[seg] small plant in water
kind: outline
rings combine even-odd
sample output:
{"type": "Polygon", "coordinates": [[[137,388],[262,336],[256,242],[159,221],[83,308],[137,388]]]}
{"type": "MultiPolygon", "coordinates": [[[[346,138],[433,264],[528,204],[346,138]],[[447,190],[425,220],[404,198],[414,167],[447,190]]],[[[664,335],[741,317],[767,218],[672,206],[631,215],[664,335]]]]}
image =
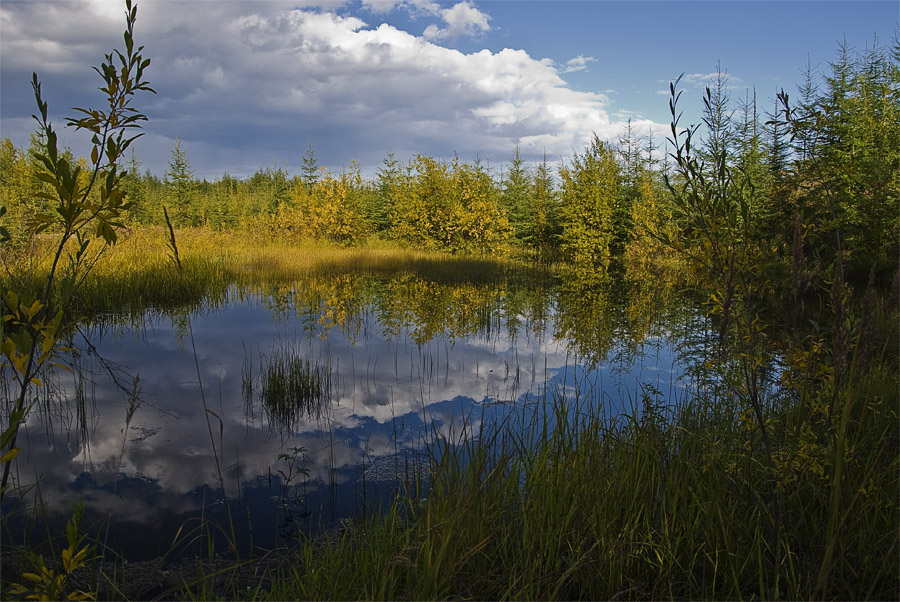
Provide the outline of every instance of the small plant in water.
{"type": "MultiPolygon", "coordinates": [[[[259,397],[273,425],[281,429],[290,429],[301,417],[318,418],[321,414],[324,406],[331,398],[334,384],[334,380],[330,357],[326,357],[320,361],[316,361],[301,357],[296,349],[274,351],[263,364],[260,375],[259,397]]],[[[254,388],[252,370],[245,367],[242,385],[245,401],[252,404],[254,388]]]]}
{"type": "Polygon", "coordinates": [[[310,512],[303,510],[298,513],[298,509],[305,501],[305,497],[298,492],[294,483],[294,478],[301,477],[305,480],[309,477],[310,472],[308,468],[298,465],[298,461],[304,457],[307,448],[301,447],[293,447],[288,449],[289,453],[280,453],[277,460],[287,462],[286,470],[277,469],[277,473],[282,477],[282,491],[279,508],[285,512],[284,522],[281,526],[282,533],[287,537],[296,537],[299,533],[299,528],[295,523],[296,516],[302,519],[309,517],[310,512]],[[293,495],[288,495],[293,486],[294,490],[293,495]]]}

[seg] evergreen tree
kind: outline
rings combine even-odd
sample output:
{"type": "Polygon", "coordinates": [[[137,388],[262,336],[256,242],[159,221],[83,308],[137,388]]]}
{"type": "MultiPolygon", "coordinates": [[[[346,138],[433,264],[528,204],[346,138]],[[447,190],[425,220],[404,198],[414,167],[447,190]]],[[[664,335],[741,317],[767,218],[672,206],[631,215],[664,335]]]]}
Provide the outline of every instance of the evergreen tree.
{"type": "Polygon", "coordinates": [[[147,200],[143,193],[143,188],[140,170],[141,164],[137,159],[133,146],[129,152],[128,160],[126,163],[126,169],[122,177],[122,187],[125,192],[127,200],[131,206],[129,210],[129,218],[139,223],[147,223],[149,219],[147,200]]]}
{"type": "Polygon", "coordinates": [[[531,177],[520,155],[518,143],[508,170],[502,181],[501,205],[506,213],[513,235],[517,240],[527,245],[532,244],[534,215],[534,206],[530,197],[531,185],[531,177]]]}
{"type": "Polygon", "coordinates": [[[548,162],[546,152],[544,152],[542,161],[537,165],[532,183],[531,199],[533,199],[534,217],[532,229],[532,244],[537,254],[537,258],[542,261],[551,261],[554,257],[560,233],[560,221],[557,191],[554,186],[553,177],[548,162]]]}
{"type": "Polygon", "coordinates": [[[302,159],[301,172],[301,180],[308,191],[312,190],[320,175],[319,167],[316,159],[314,150],[310,139],[308,137],[307,144],[307,148],[302,159]]]}
{"type": "Polygon", "coordinates": [[[649,168],[642,152],[642,146],[643,138],[637,135],[629,118],[622,137],[619,140],[619,153],[622,163],[620,192],[613,206],[613,236],[610,249],[612,258],[617,260],[623,257],[626,245],[630,238],[633,230],[632,215],[632,208],[637,199],[642,193],[642,185],[644,181],[644,174],[649,168]]]}
{"type": "Polygon", "coordinates": [[[195,186],[194,178],[187,155],[181,145],[181,140],[179,136],[176,140],[172,150],[168,169],[165,175],[165,182],[173,208],[173,219],[180,225],[196,225],[198,222],[196,209],[193,205],[195,186]]]}
{"type": "MultiPolygon", "coordinates": [[[[734,113],[730,105],[731,100],[727,90],[727,75],[717,64],[716,77],[714,84],[706,89],[703,101],[702,121],[705,127],[705,137],[702,146],[699,150],[699,156],[703,162],[705,169],[716,171],[725,169],[732,154],[735,137],[733,118],[734,113]]],[[[726,179],[720,179],[717,174],[712,177],[725,183],[726,179]]]]}
{"type": "Polygon", "coordinates": [[[736,162],[738,194],[742,194],[751,211],[756,213],[753,219],[760,220],[770,204],[768,200],[771,190],[771,173],[764,150],[756,100],[756,92],[754,88],[752,98],[748,94],[738,107],[739,120],[735,137],[736,145],[736,162]]]}
{"type": "Polygon", "coordinates": [[[772,178],[777,181],[784,177],[789,166],[790,154],[790,145],[788,125],[781,115],[783,111],[782,97],[779,93],[774,101],[773,113],[766,113],[767,119],[763,127],[765,139],[764,148],[772,178]]]}
{"type": "Polygon", "coordinates": [[[392,152],[388,152],[376,174],[375,189],[369,198],[370,200],[367,211],[367,217],[375,232],[384,232],[391,228],[392,207],[401,190],[401,182],[402,174],[399,168],[399,164],[392,152]]]}

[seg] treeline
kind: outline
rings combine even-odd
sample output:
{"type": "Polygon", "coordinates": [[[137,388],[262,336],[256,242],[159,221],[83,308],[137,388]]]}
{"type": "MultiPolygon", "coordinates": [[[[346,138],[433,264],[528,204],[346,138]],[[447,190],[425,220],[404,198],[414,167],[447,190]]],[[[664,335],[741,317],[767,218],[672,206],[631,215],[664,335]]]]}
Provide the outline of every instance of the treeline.
{"type": "MultiPolygon", "coordinates": [[[[277,168],[266,168],[243,180],[226,175],[212,182],[195,178],[179,140],[174,146],[169,167],[162,178],[141,169],[133,153],[126,167],[125,187],[132,204],[125,220],[137,224],[162,224],[164,205],[176,227],[248,228],[266,236],[314,238],[351,246],[374,237],[399,241],[420,248],[479,254],[513,253],[544,261],[563,261],[581,275],[600,274],[620,265],[665,270],[681,257],[708,253],[712,242],[698,237],[698,219],[708,228],[765,242],[768,258],[779,257],[780,269],[793,271],[796,279],[829,263],[839,249],[851,273],[867,273],[873,265],[879,273],[895,269],[898,259],[900,166],[900,75],[897,46],[888,51],[878,46],[858,54],[843,46],[824,77],[808,72],[796,99],[782,92],[762,110],[754,95],[732,99],[723,73],[703,97],[703,131],[689,131],[677,123],[677,90],[673,88],[673,129],[665,150],[627,130],[617,145],[595,139],[555,170],[546,160],[528,167],[515,149],[501,174],[491,171],[480,162],[445,161],[421,154],[404,164],[388,153],[373,179],[363,178],[356,162],[336,175],[319,166],[309,144],[297,176],[277,168]],[[686,207],[684,187],[697,185],[696,177],[717,189],[715,202],[707,207],[686,207]],[[688,133],[693,166],[678,165],[679,139],[688,133]]],[[[27,238],[31,217],[40,208],[43,183],[35,156],[41,141],[22,151],[5,138],[0,149],[1,204],[8,208],[7,228],[21,239],[27,238]]]]}

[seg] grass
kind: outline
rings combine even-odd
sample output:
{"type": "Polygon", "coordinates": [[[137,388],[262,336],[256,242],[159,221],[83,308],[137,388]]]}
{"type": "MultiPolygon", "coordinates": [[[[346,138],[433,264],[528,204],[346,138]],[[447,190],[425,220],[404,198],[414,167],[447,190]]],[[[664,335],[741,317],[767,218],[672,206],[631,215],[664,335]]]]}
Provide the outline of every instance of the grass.
{"type": "Polygon", "coordinates": [[[290,347],[285,349],[273,349],[266,357],[262,358],[260,372],[257,376],[259,383],[255,382],[251,362],[245,363],[242,378],[242,386],[245,402],[252,405],[258,396],[274,429],[280,432],[290,432],[298,422],[304,419],[316,420],[321,417],[325,405],[332,400],[334,387],[334,376],[329,356],[312,360],[302,356],[298,349],[290,347]]]}
{"type": "MultiPolygon", "coordinates": [[[[533,278],[536,273],[530,266],[508,260],[478,257],[457,257],[435,252],[426,252],[375,241],[364,247],[347,248],[312,242],[290,242],[253,238],[242,232],[220,232],[203,229],[187,229],[176,232],[182,271],[175,269],[165,229],[145,227],[120,234],[119,242],[107,252],[78,286],[74,299],[74,312],[81,318],[110,313],[129,313],[135,317],[148,309],[165,311],[224,301],[231,284],[243,288],[268,287],[275,283],[293,283],[316,274],[332,277],[353,273],[387,274],[405,272],[436,283],[468,283],[493,282],[512,276],[533,278]]],[[[5,254],[2,258],[9,284],[17,290],[39,294],[50,259],[39,239],[30,249],[5,254]]]]}

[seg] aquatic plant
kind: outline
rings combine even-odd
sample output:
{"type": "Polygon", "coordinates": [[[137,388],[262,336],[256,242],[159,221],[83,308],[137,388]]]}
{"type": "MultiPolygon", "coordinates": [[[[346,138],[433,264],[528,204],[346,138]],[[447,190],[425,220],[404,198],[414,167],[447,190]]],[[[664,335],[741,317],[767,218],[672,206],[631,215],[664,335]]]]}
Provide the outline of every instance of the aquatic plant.
{"type": "MultiPolygon", "coordinates": [[[[258,394],[271,423],[280,430],[289,430],[301,419],[321,419],[326,404],[333,399],[334,377],[330,357],[325,356],[317,360],[302,356],[296,348],[290,347],[282,349],[275,349],[262,359],[259,377],[258,394]]],[[[252,390],[252,378],[245,372],[245,391],[252,390]]]]}

